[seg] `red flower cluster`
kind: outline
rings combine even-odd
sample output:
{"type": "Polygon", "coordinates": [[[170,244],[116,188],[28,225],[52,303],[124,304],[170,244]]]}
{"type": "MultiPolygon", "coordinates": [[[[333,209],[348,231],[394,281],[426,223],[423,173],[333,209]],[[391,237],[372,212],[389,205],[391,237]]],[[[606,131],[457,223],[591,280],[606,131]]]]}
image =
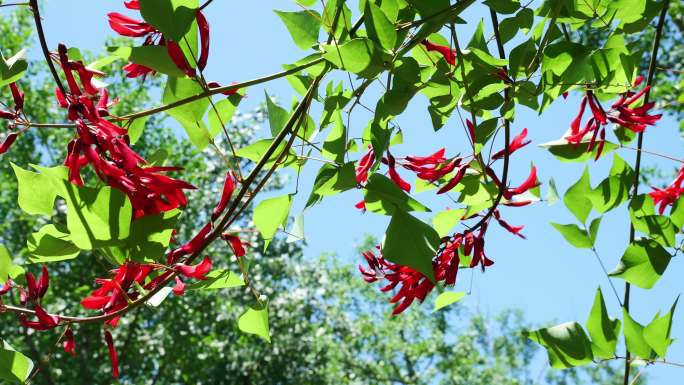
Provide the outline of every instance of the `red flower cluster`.
{"type": "Polygon", "coordinates": [[[107,89],[98,89],[91,83],[92,77],[102,75],[85,67],[82,62],[68,60],[66,46],[59,44],[59,59],[69,86],[69,91],[66,96],[57,88],[56,93],[59,104],[68,110],[68,119],[76,123],[78,137],[69,143],[65,164],[69,169],[69,179],[73,184],[82,185],[81,168],[90,163],[99,177],[109,185],[126,193],[130,199],[134,210],[134,218],[168,211],[188,204],[183,189],[194,189],[195,187],[183,181],[171,178],[160,173],[181,170],[175,167],[142,167],[146,163],[145,159],[130,148],[127,131],[105,119],[109,114],[108,109],[110,105],[107,89]],[[83,90],[77,82],[73,72],[77,73],[83,90]]]}
{"type": "Polygon", "coordinates": [[[436,44],[431,42],[427,40],[423,40],[421,43],[427,51],[433,51],[437,52],[442,55],[446,62],[452,65],[456,65],[455,61],[456,57],[456,51],[447,46],[436,44]]]}
{"type": "Polygon", "coordinates": [[[655,205],[657,205],[659,214],[663,214],[666,207],[675,203],[682,194],[684,194],[684,188],[682,188],[682,182],[684,182],[684,165],[679,171],[673,182],[664,189],[653,187],[653,190],[649,194],[653,200],[655,205]]]}
{"type": "MultiPolygon", "coordinates": [[[[391,314],[396,315],[408,308],[416,299],[421,303],[440,281],[447,285],[455,285],[461,257],[470,257],[470,269],[480,265],[483,271],[494,263],[485,254],[485,236],[492,217],[503,228],[514,235],[525,238],[521,233],[524,226],[514,226],[503,220],[499,210],[495,207],[485,214],[479,213],[461,220],[477,218],[481,219],[478,227],[442,239],[441,245],[432,262],[436,282],[432,282],[423,274],[409,267],[392,263],[370,251],[363,253],[369,267],[358,266],[366,282],[374,282],[383,278],[389,282],[381,291],[390,291],[400,285],[399,290],[389,302],[397,304],[391,314]]],[[[397,165],[415,173],[417,177],[432,183],[451,174],[447,181],[441,184],[437,194],[443,194],[453,189],[461,182],[471,162],[461,163],[463,159],[459,157],[449,159],[445,157],[445,152],[443,148],[428,156],[407,156],[403,158],[396,158],[388,153],[382,160],[389,168],[388,173],[391,180],[404,191],[409,192],[411,186],[400,177],[396,170],[397,165]]],[[[535,167],[533,166],[527,178],[517,187],[504,186],[492,168],[486,167],[485,173],[491,178],[505,200],[501,204],[511,206],[523,206],[529,204],[530,200],[511,200],[539,185],[535,167]]],[[[358,183],[366,181],[374,161],[373,150],[369,149],[359,162],[356,168],[358,183]]],[[[526,127],[521,133],[514,137],[508,147],[508,156],[528,144],[526,127]]],[[[470,138],[475,138],[475,126],[467,120],[470,138]]],[[[507,151],[501,150],[493,155],[493,161],[505,157],[507,151]]],[[[363,200],[355,207],[365,208],[363,200]]]]}
{"type": "MultiPolygon", "coordinates": [[[[4,119],[13,122],[20,117],[23,109],[24,101],[24,93],[18,89],[18,85],[14,82],[9,84],[10,89],[13,97],[14,105],[12,111],[0,109],[0,119],[4,119]]],[[[14,131],[8,133],[0,145],[0,155],[8,151],[17,138],[18,138],[19,132],[14,131]]]]}
{"type": "MultiPolygon", "coordinates": [[[[195,77],[196,73],[195,68],[187,61],[186,57],[178,43],[167,38],[153,26],[143,21],[137,20],[116,12],[112,12],[108,14],[109,24],[114,31],[123,36],[132,37],[144,37],[143,46],[154,45],[165,46],[170,57],[176,66],[189,77],[195,77]]],[[[197,60],[197,66],[200,70],[204,69],[207,63],[209,51],[209,25],[205,17],[201,11],[197,9],[196,16],[196,20],[199,28],[200,44],[201,48],[199,57],[197,60]]],[[[127,72],[127,76],[132,78],[149,74],[154,73],[153,69],[134,63],[130,63],[122,68],[127,72]]],[[[129,9],[139,10],[140,6],[138,1],[130,1],[123,4],[129,9]]]]}
{"type": "Polygon", "coordinates": [[[28,292],[22,288],[19,289],[19,301],[24,307],[28,303],[32,303],[37,321],[30,321],[25,314],[20,314],[19,317],[20,324],[25,327],[37,330],[48,330],[58,326],[60,323],[60,317],[48,314],[42,307],[40,303],[47,291],[49,286],[49,274],[47,268],[43,265],[41,274],[37,280],[30,272],[25,272],[26,287],[28,292]]]}
{"type": "MultiPolygon", "coordinates": [[[[579,145],[590,134],[591,138],[587,147],[588,152],[592,151],[598,140],[597,150],[595,160],[600,157],[605,143],[605,125],[611,122],[637,133],[643,132],[647,126],[653,126],[661,118],[662,114],[650,115],[649,111],[655,106],[654,102],[645,103],[638,107],[631,107],[650,91],[650,86],[646,86],[637,92],[631,90],[621,94],[620,98],[612,104],[609,110],[605,111],[593,91],[588,90],[582,100],[578,114],[571,123],[570,132],[566,137],[567,142],[579,145]],[[589,105],[592,115],[582,128],[580,126],[587,104],[589,105]]],[[[634,86],[638,87],[643,81],[643,77],[639,76],[636,80],[634,86]]]]}

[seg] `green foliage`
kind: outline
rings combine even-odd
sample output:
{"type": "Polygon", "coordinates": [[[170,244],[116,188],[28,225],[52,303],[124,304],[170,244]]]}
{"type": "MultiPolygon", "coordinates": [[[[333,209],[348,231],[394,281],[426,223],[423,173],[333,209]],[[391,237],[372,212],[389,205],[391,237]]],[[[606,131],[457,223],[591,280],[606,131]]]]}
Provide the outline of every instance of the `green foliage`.
{"type": "MultiPolygon", "coordinates": [[[[206,97],[168,110],[167,113],[177,120],[184,128],[191,142],[200,150],[206,147],[210,142],[212,138],[208,128],[205,123],[203,118],[210,104],[206,97]]],[[[201,86],[192,79],[169,77],[164,90],[162,101],[167,104],[201,93],[203,90],[201,86]]]]}
{"type": "Polygon", "coordinates": [[[317,12],[312,10],[293,12],[287,12],[275,10],[275,13],[278,15],[285,25],[297,47],[301,49],[308,49],[318,41],[318,36],[320,28],[321,15],[317,12]]]}
{"type": "Polygon", "coordinates": [[[365,187],[365,194],[364,196],[366,209],[372,212],[388,215],[392,215],[398,210],[409,211],[429,211],[431,210],[411,197],[402,190],[388,178],[380,174],[375,173],[370,176],[365,187]]]}
{"type": "Polygon", "coordinates": [[[259,231],[266,242],[266,248],[280,226],[285,229],[292,202],[292,195],[283,195],[278,197],[263,200],[255,207],[253,219],[254,224],[259,231]]]}
{"type": "Polygon", "coordinates": [[[0,52],[0,88],[10,83],[15,82],[22,77],[28,68],[28,64],[24,57],[26,52],[23,50],[18,52],[6,60],[0,52]]]}
{"type": "Polygon", "coordinates": [[[621,328],[621,324],[620,320],[610,317],[607,310],[601,290],[598,287],[592,308],[586,323],[586,327],[591,339],[592,352],[594,357],[602,359],[609,359],[615,356],[618,338],[621,328]]]}
{"type": "Polygon", "coordinates": [[[141,14],[146,21],[172,40],[179,42],[189,31],[195,18],[195,13],[198,6],[198,0],[140,0],[140,10],[141,14]]]}
{"type": "Polygon", "coordinates": [[[671,259],[671,255],[661,246],[656,242],[646,239],[639,239],[627,247],[619,263],[610,275],[621,278],[632,284],[647,289],[652,288],[665,271],[671,259]]]}
{"type": "Polygon", "coordinates": [[[444,292],[435,298],[435,304],[434,311],[438,311],[459,301],[467,294],[464,292],[444,292]]]}
{"type": "Polygon", "coordinates": [[[422,273],[431,280],[435,280],[432,263],[432,259],[440,243],[440,238],[433,228],[401,209],[396,209],[393,213],[389,226],[387,228],[383,242],[382,249],[383,256],[387,259],[398,264],[410,267],[422,273]]]}
{"type": "Polygon", "coordinates": [[[264,307],[263,309],[248,308],[244,314],[239,318],[238,323],[239,329],[246,333],[257,335],[269,342],[271,341],[268,318],[268,308],[264,307]]]}
{"type": "Polygon", "coordinates": [[[560,369],[583,365],[592,362],[593,356],[590,341],[581,325],[575,322],[570,322],[547,328],[524,332],[525,336],[538,343],[546,348],[551,366],[560,369]]]}
{"type": "Polygon", "coordinates": [[[27,380],[33,369],[34,364],[30,359],[23,354],[15,350],[5,341],[0,339],[2,346],[0,346],[0,379],[15,383],[23,384],[27,380]]]}

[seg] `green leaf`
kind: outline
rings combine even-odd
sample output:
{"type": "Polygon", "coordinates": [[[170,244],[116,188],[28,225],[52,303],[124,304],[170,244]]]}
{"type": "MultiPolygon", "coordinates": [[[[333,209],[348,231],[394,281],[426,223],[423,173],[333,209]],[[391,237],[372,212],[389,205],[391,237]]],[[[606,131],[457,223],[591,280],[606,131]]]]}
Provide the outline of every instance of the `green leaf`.
{"type": "Polygon", "coordinates": [[[526,337],[538,343],[546,348],[550,363],[553,368],[561,369],[584,365],[592,362],[593,356],[590,341],[581,325],[576,322],[569,322],[552,327],[539,329],[534,331],[528,331],[522,332],[526,337]]]}
{"type": "Polygon", "coordinates": [[[597,217],[590,223],[589,230],[589,236],[591,240],[592,244],[595,244],[597,237],[597,235],[602,218],[603,217],[597,217]]]}
{"type": "Polygon", "coordinates": [[[346,143],[345,143],[347,131],[342,118],[341,111],[337,110],[333,116],[333,126],[324,143],[321,154],[325,158],[333,160],[338,163],[344,162],[344,157],[346,150],[346,143]]]}
{"type": "Polygon", "coordinates": [[[43,226],[39,231],[32,234],[29,238],[27,242],[30,263],[46,263],[72,259],[78,257],[80,250],[70,239],[70,234],[63,229],[59,228],[53,224],[43,226]]]}
{"type": "MultiPolygon", "coordinates": [[[[553,141],[547,142],[539,145],[540,147],[545,148],[561,161],[568,162],[584,162],[590,159],[594,159],[599,147],[595,145],[590,152],[587,152],[589,142],[582,142],[578,145],[568,143],[566,139],[560,139],[553,141]]],[[[610,141],[606,141],[601,156],[602,157],[618,148],[618,146],[610,141]]]]}
{"type": "Polygon", "coordinates": [[[67,181],[62,181],[66,187],[64,197],[67,202],[67,227],[69,231],[71,241],[82,250],[89,250],[106,245],[112,245],[124,240],[129,236],[132,213],[131,203],[127,196],[122,192],[107,186],[98,189],[89,187],[81,187],[73,185],[67,181]]]}
{"type": "Polygon", "coordinates": [[[651,348],[644,338],[643,333],[644,326],[635,321],[634,321],[627,310],[623,308],[624,334],[627,348],[632,354],[644,359],[650,359],[652,352],[651,348]]]}
{"type": "Polygon", "coordinates": [[[122,59],[131,62],[148,67],[158,72],[174,77],[185,77],[184,72],[179,69],[170,57],[165,46],[153,45],[146,45],[137,47],[107,47],[111,55],[122,59]]]}
{"type": "Polygon", "coordinates": [[[196,11],[198,4],[198,0],[140,0],[140,12],[144,20],[163,33],[166,38],[178,42],[189,31],[196,16],[196,11]]]}
{"type": "Polygon", "coordinates": [[[435,300],[435,307],[433,311],[437,311],[461,300],[466,294],[465,292],[442,292],[435,300]]]}
{"type": "Polygon", "coordinates": [[[258,335],[270,343],[270,335],[268,317],[268,309],[265,307],[262,309],[249,308],[243,315],[241,315],[238,321],[238,327],[242,332],[258,335]]]}
{"type": "Polygon", "coordinates": [[[595,297],[594,303],[586,324],[587,330],[591,338],[591,344],[594,357],[605,359],[609,359],[614,357],[619,334],[621,327],[621,323],[619,319],[609,317],[601,290],[598,287],[595,297]]]}
{"type": "Polygon", "coordinates": [[[330,164],[326,164],[321,167],[315,179],[312,191],[306,205],[307,208],[319,203],[323,197],[333,195],[355,188],[357,184],[355,172],[355,162],[349,162],[340,167],[330,164]]]}
{"type": "Polygon", "coordinates": [[[149,117],[142,117],[129,121],[128,125],[126,126],[130,142],[131,145],[136,143],[142,135],[147,121],[149,117]]]}
{"type": "Polygon", "coordinates": [[[397,38],[397,34],[393,24],[387,17],[381,8],[372,2],[367,0],[364,13],[365,17],[364,22],[366,26],[368,35],[372,39],[377,42],[387,51],[393,50],[396,44],[397,38]]]}
{"type": "Polygon", "coordinates": [[[266,103],[270,129],[272,136],[277,136],[285,125],[289,118],[289,114],[288,111],[276,104],[269,96],[265,89],[266,103]]]}
{"type": "Polygon", "coordinates": [[[643,337],[646,342],[656,353],[659,357],[664,358],[666,354],[667,350],[674,340],[670,338],[672,327],[672,321],[675,309],[678,302],[679,297],[678,295],[669,312],[661,317],[656,316],[643,330],[643,337]]]}
{"type": "MultiPolygon", "coordinates": [[[[256,227],[266,241],[271,240],[274,236],[279,227],[285,227],[287,222],[288,217],[292,202],[292,195],[283,195],[278,197],[263,200],[255,207],[253,215],[253,220],[256,227]]],[[[267,242],[265,247],[269,246],[267,242]]]]}
{"type": "MultiPolygon", "coordinates": [[[[257,162],[265,155],[273,140],[274,139],[261,139],[245,147],[240,148],[236,152],[236,156],[244,158],[257,162]]],[[[281,142],[265,164],[264,167],[267,169],[271,167],[277,161],[281,154],[285,149],[287,143],[281,142]]],[[[290,148],[287,154],[282,161],[282,163],[277,167],[286,167],[293,164],[296,160],[297,156],[291,148],[290,148]]]]}
{"type": "Polygon", "coordinates": [[[20,266],[14,264],[10,255],[8,251],[4,245],[0,244],[0,284],[4,284],[8,277],[14,279],[24,274],[24,269],[20,266]]]}
{"type": "Polygon", "coordinates": [[[684,226],[684,199],[678,199],[673,205],[670,214],[670,219],[674,226],[675,225],[677,229],[682,229],[684,226]]]}
{"type": "Polygon", "coordinates": [[[505,14],[510,14],[516,12],[520,8],[520,4],[518,0],[487,0],[483,2],[498,13],[505,14]]]}
{"type": "Polygon", "coordinates": [[[554,178],[550,178],[548,185],[548,189],[546,197],[546,201],[549,206],[553,205],[559,201],[559,197],[558,192],[554,178]]]}
{"type": "Polygon", "coordinates": [[[656,215],[653,200],[646,194],[641,194],[632,199],[629,205],[630,218],[633,225],[636,230],[647,235],[660,244],[667,247],[673,247],[675,242],[675,234],[678,230],[672,222],[670,218],[662,215],[656,215]]]}
{"type": "Polygon", "coordinates": [[[34,365],[32,361],[22,353],[18,352],[4,340],[0,339],[0,379],[1,379],[15,383],[24,384],[33,370],[34,365]]]}
{"type": "Polygon", "coordinates": [[[215,269],[208,273],[205,280],[196,282],[185,287],[190,290],[213,290],[238,287],[245,285],[243,278],[229,270],[219,269],[215,269]]]}
{"type": "Polygon", "coordinates": [[[175,209],[167,212],[152,215],[148,215],[135,219],[131,225],[130,237],[126,241],[126,250],[129,258],[138,261],[155,261],[164,254],[170,243],[173,231],[177,227],[177,223],[181,213],[180,210],[175,209]]]}
{"type": "Polygon", "coordinates": [[[448,209],[438,213],[433,217],[432,222],[434,228],[437,232],[440,237],[443,237],[449,234],[454,227],[459,223],[461,219],[464,215],[466,211],[465,209],[448,209]]]}
{"type": "Polygon", "coordinates": [[[554,228],[561,233],[568,243],[577,248],[592,248],[593,244],[592,240],[586,230],[574,224],[564,224],[550,223],[554,228]]]}
{"type": "Polygon", "coordinates": [[[5,59],[3,55],[0,52],[0,87],[3,87],[20,79],[28,68],[28,63],[25,58],[26,49],[23,49],[8,59],[5,59]]]}
{"type": "Polygon", "coordinates": [[[273,10],[278,15],[285,25],[291,36],[295,44],[301,49],[309,49],[317,42],[319,33],[321,16],[318,12],[311,10],[292,12],[283,12],[285,11],[273,10]]]}
{"type": "Polygon", "coordinates": [[[670,261],[671,256],[664,248],[654,241],[646,239],[640,239],[628,246],[616,268],[610,274],[610,276],[622,278],[630,283],[645,289],[651,289],[665,271],[670,261]]]}
{"type": "Polygon", "coordinates": [[[357,38],[348,41],[338,46],[331,44],[324,44],[320,46],[324,51],[323,57],[338,68],[366,77],[372,77],[384,69],[381,57],[374,44],[370,39],[362,38],[357,38]]]}
{"type": "Polygon", "coordinates": [[[380,174],[374,173],[369,178],[365,188],[365,199],[366,209],[372,212],[388,215],[393,215],[397,208],[404,211],[429,211],[431,210],[412,198],[397,186],[388,178],[380,174]]]}
{"type": "Polygon", "coordinates": [[[231,95],[213,104],[215,108],[210,108],[208,115],[209,131],[212,137],[214,137],[222,131],[224,126],[227,127],[230,125],[232,118],[243,96],[238,93],[231,95]]]}
{"type": "Polygon", "coordinates": [[[11,164],[17,178],[18,186],[18,203],[20,208],[28,214],[37,215],[46,215],[51,216],[53,213],[54,202],[57,195],[57,190],[53,187],[50,176],[25,170],[11,162],[11,164]]]}
{"type": "Polygon", "coordinates": [[[604,213],[615,208],[625,201],[629,198],[629,192],[633,183],[634,175],[632,168],[620,157],[615,153],[612,167],[608,177],[601,182],[596,188],[592,190],[588,197],[591,202],[594,209],[600,213],[604,213]]]}
{"type": "Polygon", "coordinates": [[[563,199],[566,206],[583,225],[586,221],[588,216],[592,209],[592,205],[588,197],[591,191],[590,178],[588,167],[585,167],[582,175],[575,184],[568,189],[563,199]]]}
{"type": "Polygon", "coordinates": [[[384,239],[382,243],[382,254],[388,260],[395,263],[412,268],[420,272],[432,281],[435,282],[432,260],[435,255],[440,243],[440,237],[433,228],[401,209],[398,209],[393,212],[391,221],[386,231],[384,239]]]}
{"type": "MultiPolygon", "coordinates": [[[[200,150],[205,148],[209,143],[212,137],[204,122],[203,118],[209,106],[209,102],[207,98],[203,98],[168,110],[166,112],[179,122],[184,128],[191,142],[200,150]]],[[[201,94],[204,90],[195,80],[191,79],[170,77],[167,82],[162,99],[164,104],[168,104],[194,95],[201,94]]]]}

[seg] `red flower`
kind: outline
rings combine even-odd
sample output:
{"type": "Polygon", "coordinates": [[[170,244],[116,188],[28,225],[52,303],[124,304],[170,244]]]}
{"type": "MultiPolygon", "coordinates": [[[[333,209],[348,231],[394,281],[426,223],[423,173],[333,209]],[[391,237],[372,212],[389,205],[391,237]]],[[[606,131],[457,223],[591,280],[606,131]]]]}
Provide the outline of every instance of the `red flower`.
{"type": "Polygon", "coordinates": [[[19,318],[21,325],[25,327],[30,328],[37,330],[48,330],[56,327],[60,325],[60,320],[59,316],[53,315],[48,314],[37,302],[34,306],[35,315],[38,319],[38,321],[28,321],[25,315],[22,314],[19,318]]]}
{"type": "Polygon", "coordinates": [[[513,226],[508,223],[502,219],[501,219],[500,215],[499,210],[494,210],[493,214],[499,225],[511,233],[524,239],[527,238],[519,232],[524,228],[524,225],[518,226],[513,226]]]}
{"type": "Polygon", "coordinates": [[[204,244],[205,239],[210,232],[212,228],[211,223],[207,223],[190,241],[183,245],[177,248],[170,252],[167,258],[167,261],[169,264],[174,263],[179,260],[182,256],[193,254],[199,251],[204,244]]]}
{"type": "Polygon", "coordinates": [[[369,144],[368,151],[362,157],[359,161],[356,167],[356,179],[359,184],[367,181],[369,171],[372,167],[375,161],[375,155],[373,149],[369,144]]]}
{"type": "Polygon", "coordinates": [[[143,21],[136,20],[122,14],[114,12],[107,13],[109,24],[114,31],[123,36],[132,37],[141,37],[150,35],[158,32],[153,26],[143,21]]]}
{"type": "Polygon", "coordinates": [[[214,210],[212,214],[212,221],[216,221],[223,212],[227,206],[231,198],[235,188],[235,178],[232,172],[228,171],[226,174],[226,178],[224,184],[221,197],[219,203],[214,210]]]}
{"type": "Polygon", "coordinates": [[[211,270],[212,264],[212,263],[209,257],[207,255],[200,264],[189,266],[191,265],[180,264],[174,265],[179,274],[187,277],[196,279],[201,280],[206,280],[206,274],[211,270]]]}
{"type": "Polygon", "coordinates": [[[242,242],[238,236],[227,233],[222,234],[222,238],[230,244],[233,251],[236,257],[243,257],[246,253],[242,242]]]}
{"type": "Polygon", "coordinates": [[[6,153],[11,147],[18,137],[19,133],[13,132],[7,135],[4,140],[0,146],[0,155],[6,153]]]}
{"type": "MultiPolygon", "coordinates": [[[[521,148],[531,143],[530,140],[525,141],[528,132],[527,128],[524,128],[521,133],[513,138],[509,145],[509,155],[521,148]]],[[[495,153],[492,157],[492,159],[499,159],[504,157],[505,153],[505,149],[495,153]]]]}
{"type": "Polygon", "coordinates": [[[411,188],[410,184],[403,180],[400,175],[396,171],[396,162],[394,157],[390,154],[388,154],[388,159],[387,159],[389,171],[390,179],[399,187],[404,191],[409,192],[411,188]]]}
{"type": "Polygon", "coordinates": [[[27,301],[37,301],[43,298],[47,291],[49,286],[49,276],[47,268],[43,264],[41,274],[36,282],[36,280],[30,272],[25,272],[25,280],[26,278],[28,292],[27,301]]]}
{"type": "Polygon", "coordinates": [[[532,166],[530,173],[525,181],[520,185],[514,188],[508,188],[504,193],[504,197],[507,199],[511,199],[511,197],[521,194],[539,185],[539,182],[537,178],[536,171],[536,167],[532,166]]]}
{"type": "Polygon", "coordinates": [[[105,331],[104,334],[105,339],[109,353],[110,358],[112,365],[112,375],[115,379],[119,377],[119,373],[118,360],[117,353],[115,349],[112,336],[109,331],[105,331]]]}
{"type": "Polygon", "coordinates": [[[445,154],[445,150],[446,149],[442,148],[431,155],[423,157],[417,156],[407,156],[404,158],[407,162],[416,167],[428,165],[433,165],[442,163],[446,161],[445,154]]]}
{"type": "Polygon", "coordinates": [[[19,111],[23,109],[24,101],[24,92],[20,91],[17,86],[15,82],[9,84],[10,89],[12,94],[15,105],[14,107],[15,111],[19,111]]]}
{"type": "Polygon", "coordinates": [[[195,69],[191,67],[186,58],[183,52],[177,42],[170,40],[166,42],[167,51],[170,57],[176,66],[184,73],[188,76],[192,78],[196,75],[195,69]]]}
{"type": "Polygon", "coordinates": [[[681,185],[684,180],[684,165],[679,171],[674,181],[670,185],[663,189],[653,187],[653,190],[649,194],[653,200],[654,205],[658,206],[658,212],[662,215],[668,205],[674,204],[683,193],[684,195],[684,189],[681,185]]]}
{"type": "Polygon", "coordinates": [[[441,54],[447,62],[451,65],[455,65],[456,51],[447,46],[435,44],[427,40],[423,40],[421,43],[426,49],[428,51],[435,51],[441,54]]]}
{"type": "Polygon", "coordinates": [[[173,293],[178,296],[183,296],[185,292],[186,285],[185,284],[180,278],[181,277],[176,276],[175,279],[175,284],[172,290],[173,293]]]}
{"type": "Polygon", "coordinates": [[[442,194],[447,192],[451,190],[458,185],[464,176],[469,165],[469,163],[461,166],[457,172],[452,179],[438,190],[436,194],[442,194]]]}
{"type": "Polygon", "coordinates": [[[94,88],[91,83],[92,77],[98,74],[85,68],[82,62],[68,60],[65,45],[59,45],[60,62],[69,86],[69,93],[64,95],[58,90],[57,95],[60,105],[68,110],[68,118],[76,123],[77,138],[70,142],[64,164],[69,168],[69,180],[75,184],[82,185],[81,170],[85,165],[92,165],[97,175],[109,185],[127,194],[132,203],[135,218],[167,211],[186,205],[187,201],[183,190],[195,188],[188,183],[165,176],[161,172],[176,171],[180,168],[164,167],[144,167],[146,160],[130,148],[127,131],[102,117],[109,115],[107,109],[110,105],[107,91],[94,88]],[[83,89],[79,85],[74,76],[73,71],[78,73],[83,89]]]}
{"type": "Polygon", "coordinates": [[[196,20],[198,25],[200,38],[200,50],[201,54],[197,62],[197,65],[200,70],[204,69],[207,63],[209,52],[209,44],[210,46],[209,38],[209,34],[210,30],[209,25],[205,17],[202,12],[198,8],[196,15],[196,20]]]}
{"type": "Polygon", "coordinates": [[[66,353],[71,353],[75,358],[76,354],[76,348],[74,336],[73,332],[71,328],[70,328],[65,331],[63,344],[63,348],[66,353]]]}
{"type": "Polygon", "coordinates": [[[355,208],[359,209],[365,212],[366,210],[365,200],[361,200],[361,201],[355,204],[355,208]]]}

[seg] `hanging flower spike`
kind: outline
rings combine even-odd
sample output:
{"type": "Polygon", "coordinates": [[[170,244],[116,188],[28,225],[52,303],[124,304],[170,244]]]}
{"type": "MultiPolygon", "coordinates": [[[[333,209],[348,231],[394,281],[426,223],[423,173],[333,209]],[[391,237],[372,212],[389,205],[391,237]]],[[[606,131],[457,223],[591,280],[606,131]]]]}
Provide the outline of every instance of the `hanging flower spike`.
{"type": "Polygon", "coordinates": [[[586,107],[588,98],[587,98],[586,94],[582,99],[578,113],[571,123],[570,128],[570,133],[574,136],[578,134],[580,130],[580,128],[581,120],[584,114],[586,107]]]}
{"type": "Polygon", "coordinates": [[[428,51],[433,51],[437,52],[442,55],[446,62],[453,66],[457,64],[455,63],[456,55],[456,51],[451,49],[450,47],[433,43],[427,40],[423,40],[421,43],[426,49],[428,51]]]}
{"type": "Polygon", "coordinates": [[[396,160],[392,155],[388,153],[388,170],[390,178],[399,188],[407,192],[410,192],[411,186],[409,183],[402,179],[400,175],[396,172],[396,160]]]}
{"type": "Polygon", "coordinates": [[[526,180],[520,185],[514,188],[510,188],[505,191],[504,196],[507,199],[511,199],[513,196],[521,194],[537,186],[540,184],[537,178],[536,167],[532,166],[530,173],[526,180]]]}
{"type": "Polygon", "coordinates": [[[368,174],[373,165],[375,161],[375,155],[372,146],[368,145],[368,151],[362,157],[359,161],[356,167],[356,179],[359,184],[366,182],[368,178],[368,174]]]}
{"type": "Polygon", "coordinates": [[[205,258],[199,264],[190,266],[191,265],[180,264],[174,265],[179,274],[187,277],[192,278],[199,280],[206,280],[206,274],[210,271],[212,267],[212,263],[209,257],[205,255],[205,258]]]}
{"type": "MultiPolygon", "coordinates": [[[[528,132],[527,128],[524,128],[521,133],[513,138],[509,145],[509,153],[508,151],[509,156],[516,151],[521,148],[531,143],[531,139],[526,141],[525,140],[527,136],[528,132]]],[[[492,155],[492,159],[500,159],[504,157],[505,153],[505,149],[504,149],[492,155]]]]}
{"type": "Polygon", "coordinates": [[[205,17],[202,12],[198,8],[196,15],[196,19],[199,29],[201,53],[197,63],[197,65],[201,72],[206,66],[208,59],[210,44],[209,39],[210,33],[209,25],[205,17]]]}
{"type": "Polygon", "coordinates": [[[183,296],[185,292],[186,285],[185,284],[181,279],[180,277],[176,276],[175,279],[175,284],[172,290],[173,293],[177,296],[183,296]]]}
{"type": "Polygon", "coordinates": [[[107,345],[112,366],[112,376],[115,378],[119,378],[119,372],[117,352],[116,352],[111,333],[108,331],[104,332],[105,341],[107,345]]]}
{"type": "Polygon", "coordinates": [[[214,210],[212,214],[212,221],[216,221],[223,212],[227,206],[230,200],[235,189],[235,178],[232,172],[228,171],[226,175],[221,197],[219,203],[214,210]]]}
{"type": "Polygon", "coordinates": [[[222,238],[229,243],[236,257],[239,258],[246,254],[243,244],[239,237],[235,235],[227,233],[222,234],[222,238]]]}
{"type": "Polygon", "coordinates": [[[63,347],[63,348],[66,353],[70,353],[71,355],[75,357],[76,355],[76,346],[75,341],[74,334],[71,328],[68,328],[65,332],[64,336],[63,347]]]}
{"type": "Polygon", "coordinates": [[[588,102],[591,110],[594,117],[600,124],[604,124],[607,122],[607,118],[606,114],[597,98],[591,90],[587,91],[588,102]]]}

